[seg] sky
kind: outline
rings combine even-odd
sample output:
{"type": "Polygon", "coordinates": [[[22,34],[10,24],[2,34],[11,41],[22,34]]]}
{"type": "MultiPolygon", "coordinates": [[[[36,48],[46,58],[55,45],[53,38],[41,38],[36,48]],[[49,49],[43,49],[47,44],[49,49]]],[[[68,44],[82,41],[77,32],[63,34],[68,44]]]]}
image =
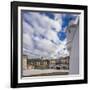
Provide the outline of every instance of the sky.
{"type": "Polygon", "coordinates": [[[78,16],[73,14],[67,13],[62,13],[46,12],[37,12],[25,11],[25,10],[21,12],[22,20],[23,39],[23,54],[29,56],[27,57],[36,58],[40,57],[49,58],[57,58],[67,55],[69,55],[69,53],[67,49],[66,42],[67,44],[67,35],[66,30],[68,29],[66,29],[71,21],[75,21],[77,17],[78,16]]]}

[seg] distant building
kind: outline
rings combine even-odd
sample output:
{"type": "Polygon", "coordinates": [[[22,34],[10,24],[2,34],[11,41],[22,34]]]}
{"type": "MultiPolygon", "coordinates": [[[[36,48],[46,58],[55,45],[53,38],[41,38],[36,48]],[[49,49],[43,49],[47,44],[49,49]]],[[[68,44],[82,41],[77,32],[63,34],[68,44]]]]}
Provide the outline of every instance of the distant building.
{"type": "Polygon", "coordinates": [[[69,56],[60,58],[61,59],[45,59],[41,58],[31,59],[24,55],[23,58],[23,63],[22,67],[23,65],[23,70],[30,69],[28,70],[35,69],[60,69],[58,70],[62,69],[66,69],[65,70],[69,69],[69,56]]]}
{"type": "Polygon", "coordinates": [[[27,68],[27,56],[25,55],[23,55],[22,58],[23,59],[22,62],[23,65],[22,66],[23,70],[26,70],[27,68]]]}
{"type": "Polygon", "coordinates": [[[78,17],[75,22],[76,23],[73,22],[72,21],[67,29],[67,47],[70,54],[70,63],[69,61],[70,64],[69,69],[70,67],[70,72],[68,73],[73,74],[79,74],[79,17],[78,17]]]}
{"type": "Polygon", "coordinates": [[[68,56],[66,57],[62,57],[59,59],[57,59],[56,63],[57,67],[59,64],[60,68],[59,66],[60,69],[69,70],[69,61],[70,57],[68,56]]]}
{"type": "Polygon", "coordinates": [[[47,69],[49,66],[49,61],[47,60],[43,60],[36,58],[38,59],[27,59],[27,63],[28,69],[47,69]]]}

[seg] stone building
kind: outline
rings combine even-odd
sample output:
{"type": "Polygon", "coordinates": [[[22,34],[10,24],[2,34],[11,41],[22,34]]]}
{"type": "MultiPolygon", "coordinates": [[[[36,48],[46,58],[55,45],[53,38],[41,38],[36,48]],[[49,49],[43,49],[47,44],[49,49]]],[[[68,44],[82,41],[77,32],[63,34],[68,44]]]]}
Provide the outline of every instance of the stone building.
{"type": "Polygon", "coordinates": [[[61,59],[45,59],[41,58],[31,59],[24,55],[23,58],[23,63],[22,67],[23,65],[23,70],[30,69],[28,70],[33,69],[59,69],[57,70],[64,69],[62,70],[66,69],[65,70],[69,69],[69,56],[60,58],[61,59]]]}
{"type": "Polygon", "coordinates": [[[36,59],[27,59],[27,63],[28,69],[47,69],[49,66],[49,61],[47,60],[42,60],[38,58],[36,59]]]}
{"type": "Polygon", "coordinates": [[[24,55],[22,57],[22,65],[23,63],[22,67],[24,71],[25,70],[27,69],[27,57],[28,56],[24,55]]]}

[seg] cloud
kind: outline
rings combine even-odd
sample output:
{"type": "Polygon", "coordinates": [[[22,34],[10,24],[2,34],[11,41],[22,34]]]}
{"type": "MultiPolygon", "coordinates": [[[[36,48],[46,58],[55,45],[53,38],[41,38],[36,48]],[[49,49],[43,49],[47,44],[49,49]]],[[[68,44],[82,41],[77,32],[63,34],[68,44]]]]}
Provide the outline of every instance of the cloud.
{"type": "Polygon", "coordinates": [[[23,34],[23,45],[26,45],[26,47],[33,48],[33,41],[31,37],[30,37],[28,33],[24,33],[26,34],[23,34]]]}
{"type": "MultiPolygon", "coordinates": [[[[64,42],[60,41],[60,40],[57,34],[61,31],[61,24],[62,26],[61,16],[60,14],[56,14],[54,13],[55,18],[53,19],[52,19],[46,15],[45,14],[41,14],[38,12],[23,12],[22,15],[23,19],[22,17],[23,27],[23,54],[25,54],[29,56],[32,56],[32,58],[34,54],[35,56],[33,57],[41,56],[45,56],[50,57],[51,54],[51,56],[53,55],[59,53],[57,52],[64,53],[64,50],[62,49],[62,45],[64,46],[66,42],[66,40],[62,41],[64,42]],[[59,50],[58,52],[56,51],[59,50]]],[[[67,53],[66,50],[65,53],[67,53]]]]}
{"type": "Polygon", "coordinates": [[[52,52],[54,52],[56,48],[56,45],[49,40],[45,39],[41,39],[37,41],[36,40],[37,46],[37,47],[49,53],[52,52]]]}
{"type": "Polygon", "coordinates": [[[23,23],[23,33],[27,33],[32,34],[34,31],[32,26],[24,20],[23,21],[22,25],[23,23]]]}

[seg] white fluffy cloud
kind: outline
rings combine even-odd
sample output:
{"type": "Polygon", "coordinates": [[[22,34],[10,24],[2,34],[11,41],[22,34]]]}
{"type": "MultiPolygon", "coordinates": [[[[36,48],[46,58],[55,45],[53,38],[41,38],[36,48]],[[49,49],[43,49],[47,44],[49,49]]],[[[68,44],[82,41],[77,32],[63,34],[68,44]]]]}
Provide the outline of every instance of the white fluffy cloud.
{"type": "Polygon", "coordinates": [[[32,58],[34,54],[37,56],[45,56],[50,57],[48,56],[55,54],[53,53],[57,53],[56,51],[58,48],[60,52],[65,52],[59,48],[62,48],[61,42],[58,37],[57,34],[61,29],[61,26],[60,26],[62,23],[60,18],[60,14],[58,15],[59,14],[55,14],[55,19],[52,19],[45,15],[43,14],[42,16],[40,13],[30,12],[26,12],[24,13],[23,14],[23,21],[22,19],[23,23],[23,53],[29,56],[32,56],[32,58]]]}
{"type": "Polygon", "coordinates": [[[33,48],[33,43],[34,45],[32,38],[28,35],[30,34],[26,33],[24,34],[23,35],[23,44],[26,45],[28,46],[26,47],[33,48]]]}

